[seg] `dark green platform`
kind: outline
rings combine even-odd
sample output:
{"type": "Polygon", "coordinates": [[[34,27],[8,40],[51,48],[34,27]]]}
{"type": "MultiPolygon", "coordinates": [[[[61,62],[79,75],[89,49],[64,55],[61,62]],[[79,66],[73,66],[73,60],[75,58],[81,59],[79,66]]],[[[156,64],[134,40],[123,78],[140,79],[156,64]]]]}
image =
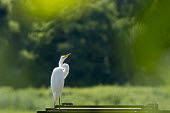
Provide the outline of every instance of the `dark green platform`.
{"type": "Polygon", "coordinates": [[[159,110],[158,108],[158,104],[139,105],[74,105],[71,103],[62,103],[62,105],[61,106],[57,105],[56,104],[55,108],[47,108],[43,111],[37,111],[37,113],[170,113],[170,110],[159,110]]]}

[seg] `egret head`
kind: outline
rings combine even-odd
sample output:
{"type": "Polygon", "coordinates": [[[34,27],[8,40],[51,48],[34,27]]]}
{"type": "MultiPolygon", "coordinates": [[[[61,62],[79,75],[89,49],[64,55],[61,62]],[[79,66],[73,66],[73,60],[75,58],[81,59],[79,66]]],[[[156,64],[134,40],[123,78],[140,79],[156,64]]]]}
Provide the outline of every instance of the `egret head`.
{"type": "Polygon", "coordinates": [[[64,61],[70,54],[71,56],[71,53],[70,53],[66,55],[62,55],[60,58],[60,60],[64,61]]]}

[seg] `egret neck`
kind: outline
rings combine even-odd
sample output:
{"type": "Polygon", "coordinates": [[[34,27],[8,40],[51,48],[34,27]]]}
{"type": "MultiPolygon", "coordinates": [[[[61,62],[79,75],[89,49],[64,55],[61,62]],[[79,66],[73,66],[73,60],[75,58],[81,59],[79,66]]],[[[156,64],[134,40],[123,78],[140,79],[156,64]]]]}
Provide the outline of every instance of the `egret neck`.
{"type": "Polygon", "coordinates": [[[65,79],[68,74],[69,72],[69,65],[65,63],[63,65],[64,60],[62,59],[60,59],[59,62],[59,67],[63,69],[64,75],[64,77],[65,79]]]}

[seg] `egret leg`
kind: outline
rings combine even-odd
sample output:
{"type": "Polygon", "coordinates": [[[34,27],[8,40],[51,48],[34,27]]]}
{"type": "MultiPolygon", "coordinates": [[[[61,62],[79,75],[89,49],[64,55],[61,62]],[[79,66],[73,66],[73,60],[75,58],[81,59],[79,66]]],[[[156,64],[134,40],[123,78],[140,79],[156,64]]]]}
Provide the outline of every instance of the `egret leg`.
{"type": "Polygon", "coordinates": [[[59,98],[59,111],[60,109],[60,96],[59,98]]]}
{"type": "Polygon", "coordinates": [[[55,107],[55,100],[54,102],[54,109],[55,107]]]}

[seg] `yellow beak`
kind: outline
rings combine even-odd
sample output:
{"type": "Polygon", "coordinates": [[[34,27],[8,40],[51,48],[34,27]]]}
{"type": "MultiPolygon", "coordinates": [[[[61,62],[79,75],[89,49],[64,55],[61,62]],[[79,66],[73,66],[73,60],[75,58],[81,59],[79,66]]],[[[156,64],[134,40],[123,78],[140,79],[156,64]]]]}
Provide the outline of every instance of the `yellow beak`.
{"type": "Polygon", "coordinates": [[[63,57],[67,57],[72,54],[70,53],[68,54],[63,57]]]}

